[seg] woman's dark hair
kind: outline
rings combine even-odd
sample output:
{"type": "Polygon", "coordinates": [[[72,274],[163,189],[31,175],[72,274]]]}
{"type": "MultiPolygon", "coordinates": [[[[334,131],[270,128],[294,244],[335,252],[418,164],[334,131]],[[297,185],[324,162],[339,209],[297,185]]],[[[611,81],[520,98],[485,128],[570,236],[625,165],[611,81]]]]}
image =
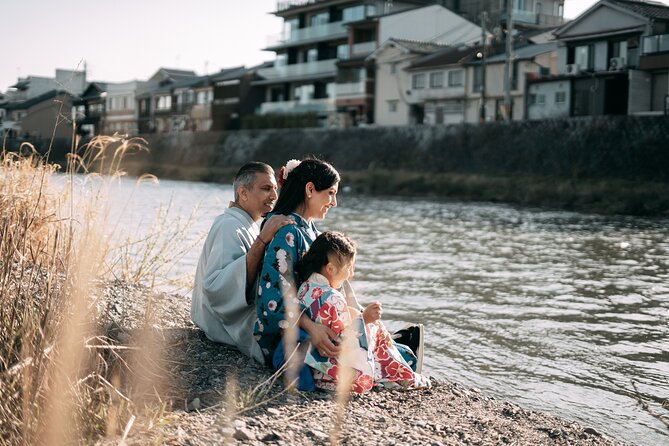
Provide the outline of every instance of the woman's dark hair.
{"type": "Polygon", "coordinates": [[[314,241],[309,249],[296,266],[297,277],[300,284],[308,279],[311,274],[315,272],[319,272],[329,261],[328,254],[335,256],[343,262],[348,261],[353,258],[356,251],[356,243],[349,237],[341,232],[331,231],[320,234],[314,241]]]}
{"type": "Polygon", "coordinates": [[[340,176],[333,166],[326,162],[315,158],[308,158],[301,161],[299,165],[290,172],[280,190],[279,195],[272,213],[287,215],[296,210],[300,204],[305,203],[305,187],[308,182],[313,182],[315,186],[316,191],[321,191],[331,187],[340,180],[340,176]]]}

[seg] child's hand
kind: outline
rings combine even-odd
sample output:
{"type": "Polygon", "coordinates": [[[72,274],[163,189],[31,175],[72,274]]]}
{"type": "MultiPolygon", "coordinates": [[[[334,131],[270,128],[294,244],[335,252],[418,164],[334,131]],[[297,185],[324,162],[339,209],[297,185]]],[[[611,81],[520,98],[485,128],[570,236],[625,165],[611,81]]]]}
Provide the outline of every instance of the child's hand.
{"type": "Polygon", "coordinates": [[[374,322],[380,320],[382,315],[382,306],[380,301],[376,300],[367,306],[363,311],[363,319],[366,324],[374,322]]]}

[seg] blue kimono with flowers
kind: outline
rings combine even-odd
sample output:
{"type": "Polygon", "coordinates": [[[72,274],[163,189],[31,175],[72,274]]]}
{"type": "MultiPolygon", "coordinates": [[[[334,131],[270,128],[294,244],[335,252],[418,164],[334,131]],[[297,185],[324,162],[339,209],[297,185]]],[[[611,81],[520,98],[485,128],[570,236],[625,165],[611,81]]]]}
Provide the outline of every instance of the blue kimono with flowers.
{"type": "Polygon", "coordinates": [[[292,212],[289,216],[294,219],[296,224],[282,227],[267,246],[258,283],[257,318],[254,329],[254,334],[268,365],[272,365],[275,351],[281,339],[281,331],[285,324],[285,305],[283,295],[283,289],[292,289],[295,296],[297,292],[297,282],[295,274],[295,265],[307,251],[319,233],[314,224],[308,222],[298,214],[292,212]]]}

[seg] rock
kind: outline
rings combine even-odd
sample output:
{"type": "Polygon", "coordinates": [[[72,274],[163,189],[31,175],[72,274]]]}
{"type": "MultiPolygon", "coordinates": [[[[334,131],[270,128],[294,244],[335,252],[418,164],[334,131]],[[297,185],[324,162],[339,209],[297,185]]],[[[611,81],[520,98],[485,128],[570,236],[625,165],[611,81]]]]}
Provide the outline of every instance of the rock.
{"type": "Polygon", "coordinates": [[[234,434],[233,433],[233,438],[237,440],[254,440],[256,439],[255,434],[245,427],[240,427],[242,428],[236,428],[234,434]]]}
{"type": "Polygon", "coordinates": [[[191,412],[192,411],[196,411],[200,409],[201,407],[201,402],[200,398],[196,397],[187,405],[187,411],[191,412]]]}
{"type": "Polygon", "coordinates": [[[276,416],[281,416],[281,411],[275,408],[268,408],[267,411],[268,414],[276,416]]]}
{"type": "Polygon", "coordinates": [[[282,439],[281,438],[278,434],[274,432],[270,432],[261,438],[261,441],[265,443],[276,442],[280,441],[282,439]]]}
{"type": "Polygon", "coordinates": [[[329,436],[323,432],[319,430],[315,429],[311,429],[307,431],[307,435],[320,440],[325,440],[329,439],[329,436]]]}
{"type": "Polygon", "coordinates": [[[590,435],[601,436],[601,434],[595,429],[591,427],[586,427],[588,428],[583,429],[583,433],[584,432],[590,435]]]}

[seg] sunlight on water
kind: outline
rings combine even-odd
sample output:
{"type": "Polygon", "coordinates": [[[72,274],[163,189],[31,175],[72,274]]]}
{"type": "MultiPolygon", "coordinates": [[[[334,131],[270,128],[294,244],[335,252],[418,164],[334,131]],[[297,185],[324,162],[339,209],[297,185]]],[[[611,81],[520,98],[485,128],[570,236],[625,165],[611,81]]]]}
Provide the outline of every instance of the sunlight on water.
{"type": "MultiPolygon", "coordinates": [[[[669,302],[669,220],[598,216],[561,212],[516,209],[500,205],[445,203],[427,201],[353,197],[341,194],[338,207],[319,226],[321,230],[336,229],[349,233],[360,245],[354,284],[363,301],[380,298],[384,305],[384,317],[393,328],[404,322],[422,322],[426,327],[426,368],[429,373],[482,389],[486,393],[575,420],[625,440],[641,444],[668,444],[669,434],[658,421],[639,408],[631,382],[635,382],[644,399],[660,413],[662,400],[669,399],[669,327],[667,321],[669,302]]],[[[127,180],[116,198],[127,209],[119,223],[137,231],[137,221],[148,221],[161,204],[171,203],[172,215],[189,214],[199,202],[198,219],[192,230],[193,239],[208,230],[215,216],[222,212],[233,195],[229,186],[184,182],[162,181],[160,185],[145,184],[135,191],[135,204],[127,205],[131,183],[127,180]]],[[[193,274],[201,247],[195,248],[180,263],[178,273],[193,274]]]]}

